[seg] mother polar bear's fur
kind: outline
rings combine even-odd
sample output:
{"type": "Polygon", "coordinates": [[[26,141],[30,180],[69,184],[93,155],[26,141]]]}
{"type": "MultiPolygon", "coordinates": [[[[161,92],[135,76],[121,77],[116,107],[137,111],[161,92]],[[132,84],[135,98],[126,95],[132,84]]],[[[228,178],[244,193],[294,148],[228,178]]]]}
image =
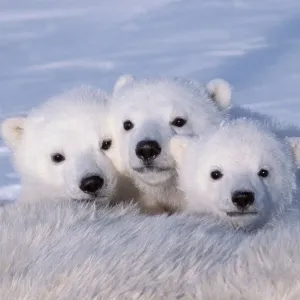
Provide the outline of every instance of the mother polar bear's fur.
{"type": "Polygon", "coordinates": [[[83,208],[79,203],[46,201],[29,204],[19,203],[4,207],[0,212],[1,257],[0,264],[0,299],[11,300],[33,299],[37,300],[64,299],[216,299],[300,299],[300,223],[296,218],[262,231],[255,235],[248,235],[239,231],[223,229],[222,224],[209,219],[195,217],[190,215],[156,216],[138,215],[135,206],[107,208],[97,211],[90,207],[83,208]]]}

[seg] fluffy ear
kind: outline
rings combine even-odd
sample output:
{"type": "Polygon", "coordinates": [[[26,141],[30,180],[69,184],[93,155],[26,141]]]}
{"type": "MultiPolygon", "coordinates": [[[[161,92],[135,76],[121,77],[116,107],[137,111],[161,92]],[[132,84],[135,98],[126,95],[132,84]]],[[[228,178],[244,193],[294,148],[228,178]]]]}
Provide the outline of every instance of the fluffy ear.
{"type": "Polygon", "coordinates": [[[231,100],[232,90],[230,84],[226,81],[222,79],[215,79],[210,81],[206,84],[206,88],[212,100],[217,104],[219,108],[223,109],[227,109],[230,105],[231,104],[231,100]]]}
{"type": "Polygon", "coordinates": [[[176,136],[172,138],[170,142],[170,152],[177,164],[181,164],[184,154],[184,152],[190,140],[191,139],[185,136],[176,136]]]}
{"type": "Polygon", "coordinates": [[[3,121],[1,125],[1,135],[6,144],[12,149],[16,147],[21,140],[24,130],[24,123],[26,118],[24,117],[15,117],[13,118],[9,118],[3,121]]]}
{"type": "Polygon", "coordinates": [[[135,82],[135,78],[131,75],[129,74],[125,74],[125,75],[120,76],[116,82],[114,86],[113,91],[114,93],[119,91],[120,89],[129,84],[133,82],[134,80],[135,82]]]}
{"type": "Polygon", "coordinates": [[[288,137],[286,138],[292,149],[293,154],[295,159],[297,163],[300,163],[300,137],[288,137]]]}

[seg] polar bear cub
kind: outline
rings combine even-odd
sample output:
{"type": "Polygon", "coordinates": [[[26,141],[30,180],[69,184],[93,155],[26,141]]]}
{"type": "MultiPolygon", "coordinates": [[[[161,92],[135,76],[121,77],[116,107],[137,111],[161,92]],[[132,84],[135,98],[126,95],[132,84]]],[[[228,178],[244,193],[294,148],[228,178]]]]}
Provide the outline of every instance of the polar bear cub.
{"type": "Polygon", "coordinates": [[[169,142],[172,136],[179,134],[188,136],[205,133],[218,125],[223,118],[223,109],[227,107],[230,99],[230,91],[224,86],[217,84],[209,86],[201,86],[183,79],[143,79],[137,80],[129,75],[124,75],[116,82],[113,93],[110,99],[110,121],[114,145],[107,154],[112,160],[119,171],[131,177],[141,193],[141,202],[148,212],[156,213],[168,209],[169,205],[173,204],[175,198],[181,197],[177,187],[177,178],[174,160],[169,152],[169,142]]]}
{"type": "Polygon", "coordinates": [[[89,201],[98,201],[107,202],[113,197],[117,182],[116,170],[102,150],[109,148],[111,142],[106,139],[105,127],[106,107],[106,95],[99,90],[88,86],[82,86],[62,94],[49,100],[35,109],[26,116],[6,119],[2,124],[1,130],[3,138],[12,151],[14,165],[21,178],[21,192],[20,201],[39,201],[47,199],[69,199],[89,201]]]}
{"type": "Polygon", "coordinates": [[[295,161],[298,157],[300,142],[299,138],[292,139],[288,138],[280,138],[265,128],[263,124],[245,119],[238,119],[234,121],[224,122],[216,132],[208,136],[198,138],[176,137],[172,139],[170,145],[171,151],[178,165],[179,181],[179,186],[185,195],[181,210],[191,212],[197,212],[214,215],[227,223],[239,227],[251,229],[258,228],[277,216],[281,215],[291,205],[296,189],[295,172],[296,166],[295,161]]]}

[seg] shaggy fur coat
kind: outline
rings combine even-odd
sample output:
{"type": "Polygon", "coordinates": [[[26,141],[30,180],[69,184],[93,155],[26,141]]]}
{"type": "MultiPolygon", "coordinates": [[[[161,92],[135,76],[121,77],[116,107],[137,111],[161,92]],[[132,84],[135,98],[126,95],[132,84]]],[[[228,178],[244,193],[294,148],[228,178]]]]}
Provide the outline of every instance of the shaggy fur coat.
{"type": "Polygon", "coordinates": [[[210,299],[239,300],[243,299],[286,300],[300,299],[300,222],[293,219],[251,235],[244,232],[227,229],[217,222],[189,215],[157,216],[149,216],[139,215],[135,206],[96,209],[69,202],[38,202],[40,203],[6,205],[0,209],[0,300],[28,300],[125,299],[210,299]]]}

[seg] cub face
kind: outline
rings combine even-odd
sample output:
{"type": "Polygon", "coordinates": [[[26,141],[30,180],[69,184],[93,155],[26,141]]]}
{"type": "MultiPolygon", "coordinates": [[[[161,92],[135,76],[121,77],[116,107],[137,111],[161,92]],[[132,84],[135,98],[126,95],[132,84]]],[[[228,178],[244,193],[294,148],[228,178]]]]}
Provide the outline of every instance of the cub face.
{"type": "Polygon", "coordinates": [[[201,138],[176,137],[171,142],[171,152],[178,163],[179,185],[186,195],[184,211],[199,212],[214,215],[238,227],[257,227],[266,223],[273,217],[282,213],[291,202],[296,188],[295,177],[295,161],[298,151],[299,139],[287,140],[277,138],[257,123],[245,120],[238,120],[227,122],[212,134],[201,138]]]}

